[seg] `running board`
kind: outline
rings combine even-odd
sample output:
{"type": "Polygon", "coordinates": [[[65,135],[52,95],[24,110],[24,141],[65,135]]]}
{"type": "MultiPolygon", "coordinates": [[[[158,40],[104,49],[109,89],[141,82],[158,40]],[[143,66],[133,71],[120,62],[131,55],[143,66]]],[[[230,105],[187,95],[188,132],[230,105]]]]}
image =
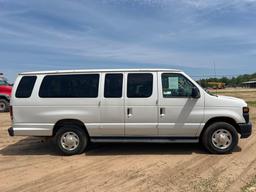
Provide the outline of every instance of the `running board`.
{"type": "Polygon", "coordinates": [[[197,143],[199,142],[199,138],[197,137],[91,137],[90,140],[91,142],[98,143],[197,143]]]}

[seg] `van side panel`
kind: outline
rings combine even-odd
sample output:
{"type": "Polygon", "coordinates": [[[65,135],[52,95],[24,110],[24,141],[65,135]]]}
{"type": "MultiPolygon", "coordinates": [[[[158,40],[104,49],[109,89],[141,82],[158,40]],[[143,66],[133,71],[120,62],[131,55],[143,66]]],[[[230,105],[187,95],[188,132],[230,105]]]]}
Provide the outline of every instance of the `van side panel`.
{"type": "MultiPolygon", "coordinates": [[[[159,131],[159,136],[167,136],[190,137],[194,137],[198,136],[197,133],[200,128],[204,126],[203,120],[204,118],[204,90],[203,92],[199,86],[198,88],[201,93],[201,98],[181,97],[177,96],[177,97],[163,98],[162,81],[162,74],[160,71],[158,76],[159,98],[159,114],[162,110],[164,114],[159,116],[159,123],[158,127],[159,131]]],[[[172,74],[180,74],[184,76],[189,80],[196,86],[195,82],[183,73],[169,73],[172,74]]]]}
{"type": "Polygon", "coordinates": [[[152,94],[148,97],[142,98],[144,97],[139,97],[129,98],[127,93],[128,79],[129,74],[135,74],[139,75],[144,73],[126,73],[125,84],[126,85],[125,90],[126,94],[125,95],[125,136],[130,136],[128,137],[137,136],[158,136],[158,131],[157,127],[158,123],[157,100],[158,95],[157,84],[157,74],[156,72],[153,72],[149,73],[145,73],[147,74],[151,74],[152,76],[152,94]]]}
{"type": "Polygon", "coordinates": [[[93,132],[94,137],[95,136],[124,136],[124,73],[116,72],[118,73],[102,73],[102,81],[100,81],[102,89],[100,91],[101,98],[100,107],[100,120],[101,124],[100,128],[97,133],[93,132]],[[123,96],[115,98],[111,97],[104,97],[104,89],[105,79],[106,75],[114,75],[112,74],[117,74],[122,75],[122,89],[121,91],[123,96]]]}
{"type": "MultiPolygon", "coordinates": [[[[37,80],[34,87],[32,94],[30,98],[15,98],[14,93],[12,96],[13,114],[14,112],[13,130],[14,128],[15,135],[30,135],[51,136],[53,128],[56,122],[62,119],[76,119],[81,121],[85,123],[87,129],[90,135],[97,135],[98,133],[97,129],[101,128],[100,127],[100,111],[99,107],[100,97],[94,98],[40,98],[38,94],[41,83],[45,75],[37,75],[37,80]]],[[[15,83],[14,90],[16,90],[17,84],[19,83],[15,83]]],[[[21,77],[17,77],[17,82],[19,81],[21,77]]],[[[99,91],[101,88],[99,84],[99,91]]]]}

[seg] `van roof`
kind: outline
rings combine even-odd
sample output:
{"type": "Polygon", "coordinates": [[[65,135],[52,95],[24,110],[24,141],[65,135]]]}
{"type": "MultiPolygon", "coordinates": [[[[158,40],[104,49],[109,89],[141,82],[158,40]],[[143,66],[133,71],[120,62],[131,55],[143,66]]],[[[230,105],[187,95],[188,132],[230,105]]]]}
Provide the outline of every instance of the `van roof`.
{"type": "Polygon", "coordinates": [[[71,70],[63,70],[47,71],[43,71],[25,72],[18,74],[20,75],[24,75],[41,74],[53,74],[70,73],[87,73],[104,72],[168,72],[182,72],[181,70],[175,69],[151,69],[145,68],[147,69],[89,69],[71,70]]]}

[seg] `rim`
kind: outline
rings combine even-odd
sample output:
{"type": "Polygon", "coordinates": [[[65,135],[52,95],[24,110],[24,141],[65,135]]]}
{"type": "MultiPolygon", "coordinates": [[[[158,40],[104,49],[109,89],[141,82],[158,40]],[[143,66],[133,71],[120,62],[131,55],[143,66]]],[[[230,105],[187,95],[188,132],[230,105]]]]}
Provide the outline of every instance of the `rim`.
{"type": "Polygon", "coordinates": [[[71,131],[69,132],[65,132],[61,137],[61,146],[65,149],[69,151],[71,151],[75,150],[78,146],[80,142],[80,140],[78,136],[75,132],[71,132],[71,131]]]}
{"type": "Polygon", "coordinates": [[[1,111],[5,110],[6,106],[5,103],[1,102],[0,103],[0,111],[1,111]]]}
{"type": "Polygon", "coordinates": [[[219,149],[222,149],[223,150],[228,148],[232,143],[232,136],[230,132],[228,130],[224,129],[219,129],[215,131],[212,136],[212,142],[215,147],[219,149]]]}

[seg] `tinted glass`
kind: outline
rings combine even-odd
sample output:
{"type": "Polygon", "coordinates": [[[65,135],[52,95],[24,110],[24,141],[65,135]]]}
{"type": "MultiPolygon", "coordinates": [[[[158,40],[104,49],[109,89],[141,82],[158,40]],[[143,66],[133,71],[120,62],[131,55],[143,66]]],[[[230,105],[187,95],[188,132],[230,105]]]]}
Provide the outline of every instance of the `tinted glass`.
{"type": "Polygon", "coordinates": [[[9,84],[6,78],[2,77],[0,77],[0,85],[9,85],[9,84]]]}
{"type": "Polygon", "coordinates": [[[2,80],[0,80],[0,85],[6,85],[6,82],[2,80]]]}
{"type": "Polygon", "coordinates": [[[186,78],[183,75],[179,74],[171,74],[165,73],[163,74],[162,75],[162,83],[163,97],[169,98],[170,97],[191,97],[192,93],[193,84],[186,78]]]}
{"type": "Polygon", "coordinates": [[[46,76],[43,80],[40,88],[39,95],[40,97],[49,98],[69,98],[67,97],[74,98],[83,97],[90,98],[94,98],[98,96],[99,76],[99,74],[78,74],[76,75],[52,75],[46,76]]]}
{"type": "Polygon", "coordinates": [[[121,74],[107,74],[105,77],[104,95],[104,97],[109,98],[118,98],[122,97],[122,91],[123,79],[123,75],[121,74]]]}
{"type": "Polygon", "coordinates": [[[17,88],[15,96],[18,98],[26,98],[30,97],[36,80],[36,76],[25,76],[23,77],[22,77],[17,88]]]}
{"type": "Polygon", "coordinates": [[[132,98],[144,98],[149,97],[152,95],[153,79],[153,75],[150,73],[138,73],[134,74],[130,73],[131,74],[128,74],[127,94],[127,97],[132,98]]]}

